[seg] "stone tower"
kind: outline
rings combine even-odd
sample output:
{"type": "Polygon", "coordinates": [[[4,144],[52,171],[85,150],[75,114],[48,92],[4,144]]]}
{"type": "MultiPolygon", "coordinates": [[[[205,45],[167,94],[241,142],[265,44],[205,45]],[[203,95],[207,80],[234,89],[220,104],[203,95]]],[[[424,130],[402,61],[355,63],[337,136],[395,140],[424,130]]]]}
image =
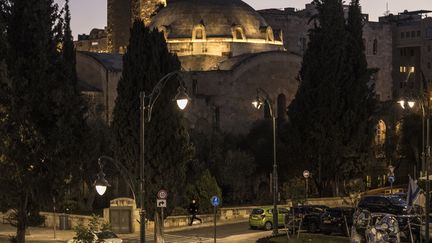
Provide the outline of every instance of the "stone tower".
{"type": "Polygon", "coordinates": [[[108,31],[108,51],[111,53],[124,53],[128,44],[130,31],[131,26],[134,20],[138,18],[143,20],[147,26],[150,22],[151,18],[160,5],[166,5],[166,0],[107,0],[107,7],[108,11],[107,15],[108,31]]]}

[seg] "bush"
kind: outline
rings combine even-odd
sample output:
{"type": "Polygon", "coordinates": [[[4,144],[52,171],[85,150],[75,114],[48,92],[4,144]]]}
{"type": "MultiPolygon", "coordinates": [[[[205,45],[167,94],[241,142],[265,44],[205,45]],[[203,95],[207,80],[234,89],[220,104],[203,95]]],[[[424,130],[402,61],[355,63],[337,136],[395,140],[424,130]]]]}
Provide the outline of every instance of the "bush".
{"type": "Polygon", "coordinates": [[[181,216],[188,215],[188,213],[187,209],[180,207],[175,207],[171,213],[172,216],[181,216]]]}

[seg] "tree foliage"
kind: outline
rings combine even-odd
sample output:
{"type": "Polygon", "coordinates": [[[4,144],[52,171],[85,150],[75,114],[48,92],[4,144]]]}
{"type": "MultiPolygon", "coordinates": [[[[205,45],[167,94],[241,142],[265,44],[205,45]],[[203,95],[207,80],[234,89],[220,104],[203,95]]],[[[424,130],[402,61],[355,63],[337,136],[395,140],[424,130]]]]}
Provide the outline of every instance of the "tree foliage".
{"type": "Polygon", "coordinates": [[[83,125],[84,121],[80,108],[77,104],[80,98],[76,88],[76,84],[71,82],[74,78],[65,73],[67,59],[63,57],[63,22],[59,13],[57,5],[50,0],[38,1],[11,0],[2,2],[1,17],[5,22],[5,32],[0,32],[6,43],[1,50],[6,54],[7,76],[7,87],[3,86],[2,90],[8,90],[2,98],[2,107],[0,121],[0,170],[2,174],[0,181],[0,208],[4,210],[13,209],[15,218],[17,222],[17,242],[25,242],[25,230],[31,224],[30,215],[37,215],[40,209],[52,204],[52,197],[63,197],[66,177],[70,172],[71,158],[67,155],[75,155],[76,149],[79,142],[78,127],[83,125]],[[74,113],[75,109],[80,111],[74,113]]]}
{"type": "MultiPolygon", "coordinates": [[[[142,90],[149,96],[160,79],[169,72],[180,70],[180,64],[176,56],[169,53],[163,35],[156,30],[150,30],[140,21],[136,21],[133,25],[129,45],[123,59],[123,73],[117,88],[118,94],[114,111],[114,116],[112,127],[115,144],[114,149],[115,158],[125,166],[138,177],[140,165],[139,161],[140,102],[139,95],[142,90]]],[[[184,188],[186,180],[186,170],[187,164],[192,158],[192,150],[188,140],[188,135],[181,123],[182,116],[173,100],[177,91],[178,81],[174,78],[167,82],[160,95],[153,107],[151,114],[151,121],[145,124],[145,171],[146,209],[149,213],[149,217],[153,217],[157,190],[167,189],[170,196],[168,207],[168,212],[178,203],[183,200],[185,195],[184,188]]]]}
{"type": "Polygon", "coordinates": [[[345,20],[341,0],[315,0],[318,12],[314,27],[309,32],[309,39],[308,48],[304,56],[300,76],[300,85],[294,101],[289,106],[288,115],[291,122],[289,132],[299,139],[300,153],[303,161],[313,161],[313,172],[322,178],[318,186],[321,186],[325,182],[333,184],[333,193],[338,195],[339,181],[354,173],[362,171],[355,168],[358,164],[358,156],[363,157],[361,154],[367,153],[371,140],[371,128],[370,119],[374,111],[373,87],[369,86],[370,72],[367,68],[362,39],[362,21],[358,1],[354,0],[351,3],[347,25],[345,20]]]}

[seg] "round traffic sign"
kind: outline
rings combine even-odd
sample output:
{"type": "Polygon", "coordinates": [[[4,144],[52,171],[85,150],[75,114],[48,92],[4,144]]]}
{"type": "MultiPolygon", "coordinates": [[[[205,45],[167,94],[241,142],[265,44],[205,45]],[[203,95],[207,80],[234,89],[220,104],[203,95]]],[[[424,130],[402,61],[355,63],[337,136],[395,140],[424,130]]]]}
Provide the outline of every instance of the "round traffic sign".
{"type": "Polygon", "coordinates": [[[220,203],[220,198],[218,196],[214,196],[211,198],[211,202],[214,207],[217,207],[220,203]]]}
{"type": "Polygon", "coordinates": [[[165,190],[159,190],[157,194],[158,199],[166,199],[167,197],[167,191],[165,190]]]}
{"type": "Polygon", "coordinates": [[[395,176],[389,176],[388,179],[389,183],[393,184],[395,181],[395,176]]]}
{"type": "Polygon", "coordinates": [[[304,170],[303,174],[304,178],[307,178],[305,179],[309,178],[310,174],[311,173],[307,170],[304,170]]]}

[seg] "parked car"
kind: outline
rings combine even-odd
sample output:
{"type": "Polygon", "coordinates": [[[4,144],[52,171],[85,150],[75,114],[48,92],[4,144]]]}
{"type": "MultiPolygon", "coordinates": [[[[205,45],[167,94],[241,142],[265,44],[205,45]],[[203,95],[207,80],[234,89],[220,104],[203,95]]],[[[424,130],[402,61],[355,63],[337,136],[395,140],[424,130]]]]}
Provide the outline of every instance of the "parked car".
{"type": "MultiPolygon", "coordinates": [[[[92,243],[121,243],[124,241],[118,237],[114,232],[110,231],[100,231],[98,232],[90,232],[94,235],[93,236],[94,239],[92,243]]],[[[71,239],[66,243],[88,243],[83,241],[71,239]]]]}
{"type": "MultiPolygon", "coordinates": [[[[319,225],[320,227],[320,218],[322,214],[329,207],[322,205],[302,205],[304,206],[299,206],[292,208],[292,211],[290,212],[289,217],[290,217],[294,216],[295,220],[295,222],[301,222],[301,230],[305,230],[309,232],[314,233],[320,230],[319,225]]],[[[298,229],[298,224],[295,224],[293,228],[298,229]]]]}
{"type": "Polygon", "coordinates": [[[349,233],[349,230],[353,224],[353,216],[355,209],[350,207],[339,207],[333,208],[326,209],[324,213],[321,216],[320,225],[319,227],[321,232],[325,234],[337,233],[341,233],[348,237],[349,233]]]}
{"type": "MultiPolygon", "coordinates": [[[[254,208],[251,213],[249,217],[249,225],[251,229],[262,228],[266,230],[271,230],[273,227],[273,207],[261,207],[259,208],[254,208]]],[[[284,215],[289,213],[288,209],[282,207],[278,207],[278,227],[283,226],[284,224],[284,215]]]]}
{"type": "Polygon", "coordinates": [[[377,213],[392,214],[396,216],[401,233],[402,238],[408,239],[410,230],[409,231],[410,226],[414,236],[417,236],[420,230],[421,229],[417,226],[422,224],[421,215],[421,208],[416,206],[414,208],[411,212],[408,213],[407,208],[407,204],[404,199],[397,195],[368,195],[370,196],[365,196],[360,200],[358,204],[358,208],[367,210],[372,213],[377,213]],[[410,222],[410,225],[407,223],[410,222]]]}

